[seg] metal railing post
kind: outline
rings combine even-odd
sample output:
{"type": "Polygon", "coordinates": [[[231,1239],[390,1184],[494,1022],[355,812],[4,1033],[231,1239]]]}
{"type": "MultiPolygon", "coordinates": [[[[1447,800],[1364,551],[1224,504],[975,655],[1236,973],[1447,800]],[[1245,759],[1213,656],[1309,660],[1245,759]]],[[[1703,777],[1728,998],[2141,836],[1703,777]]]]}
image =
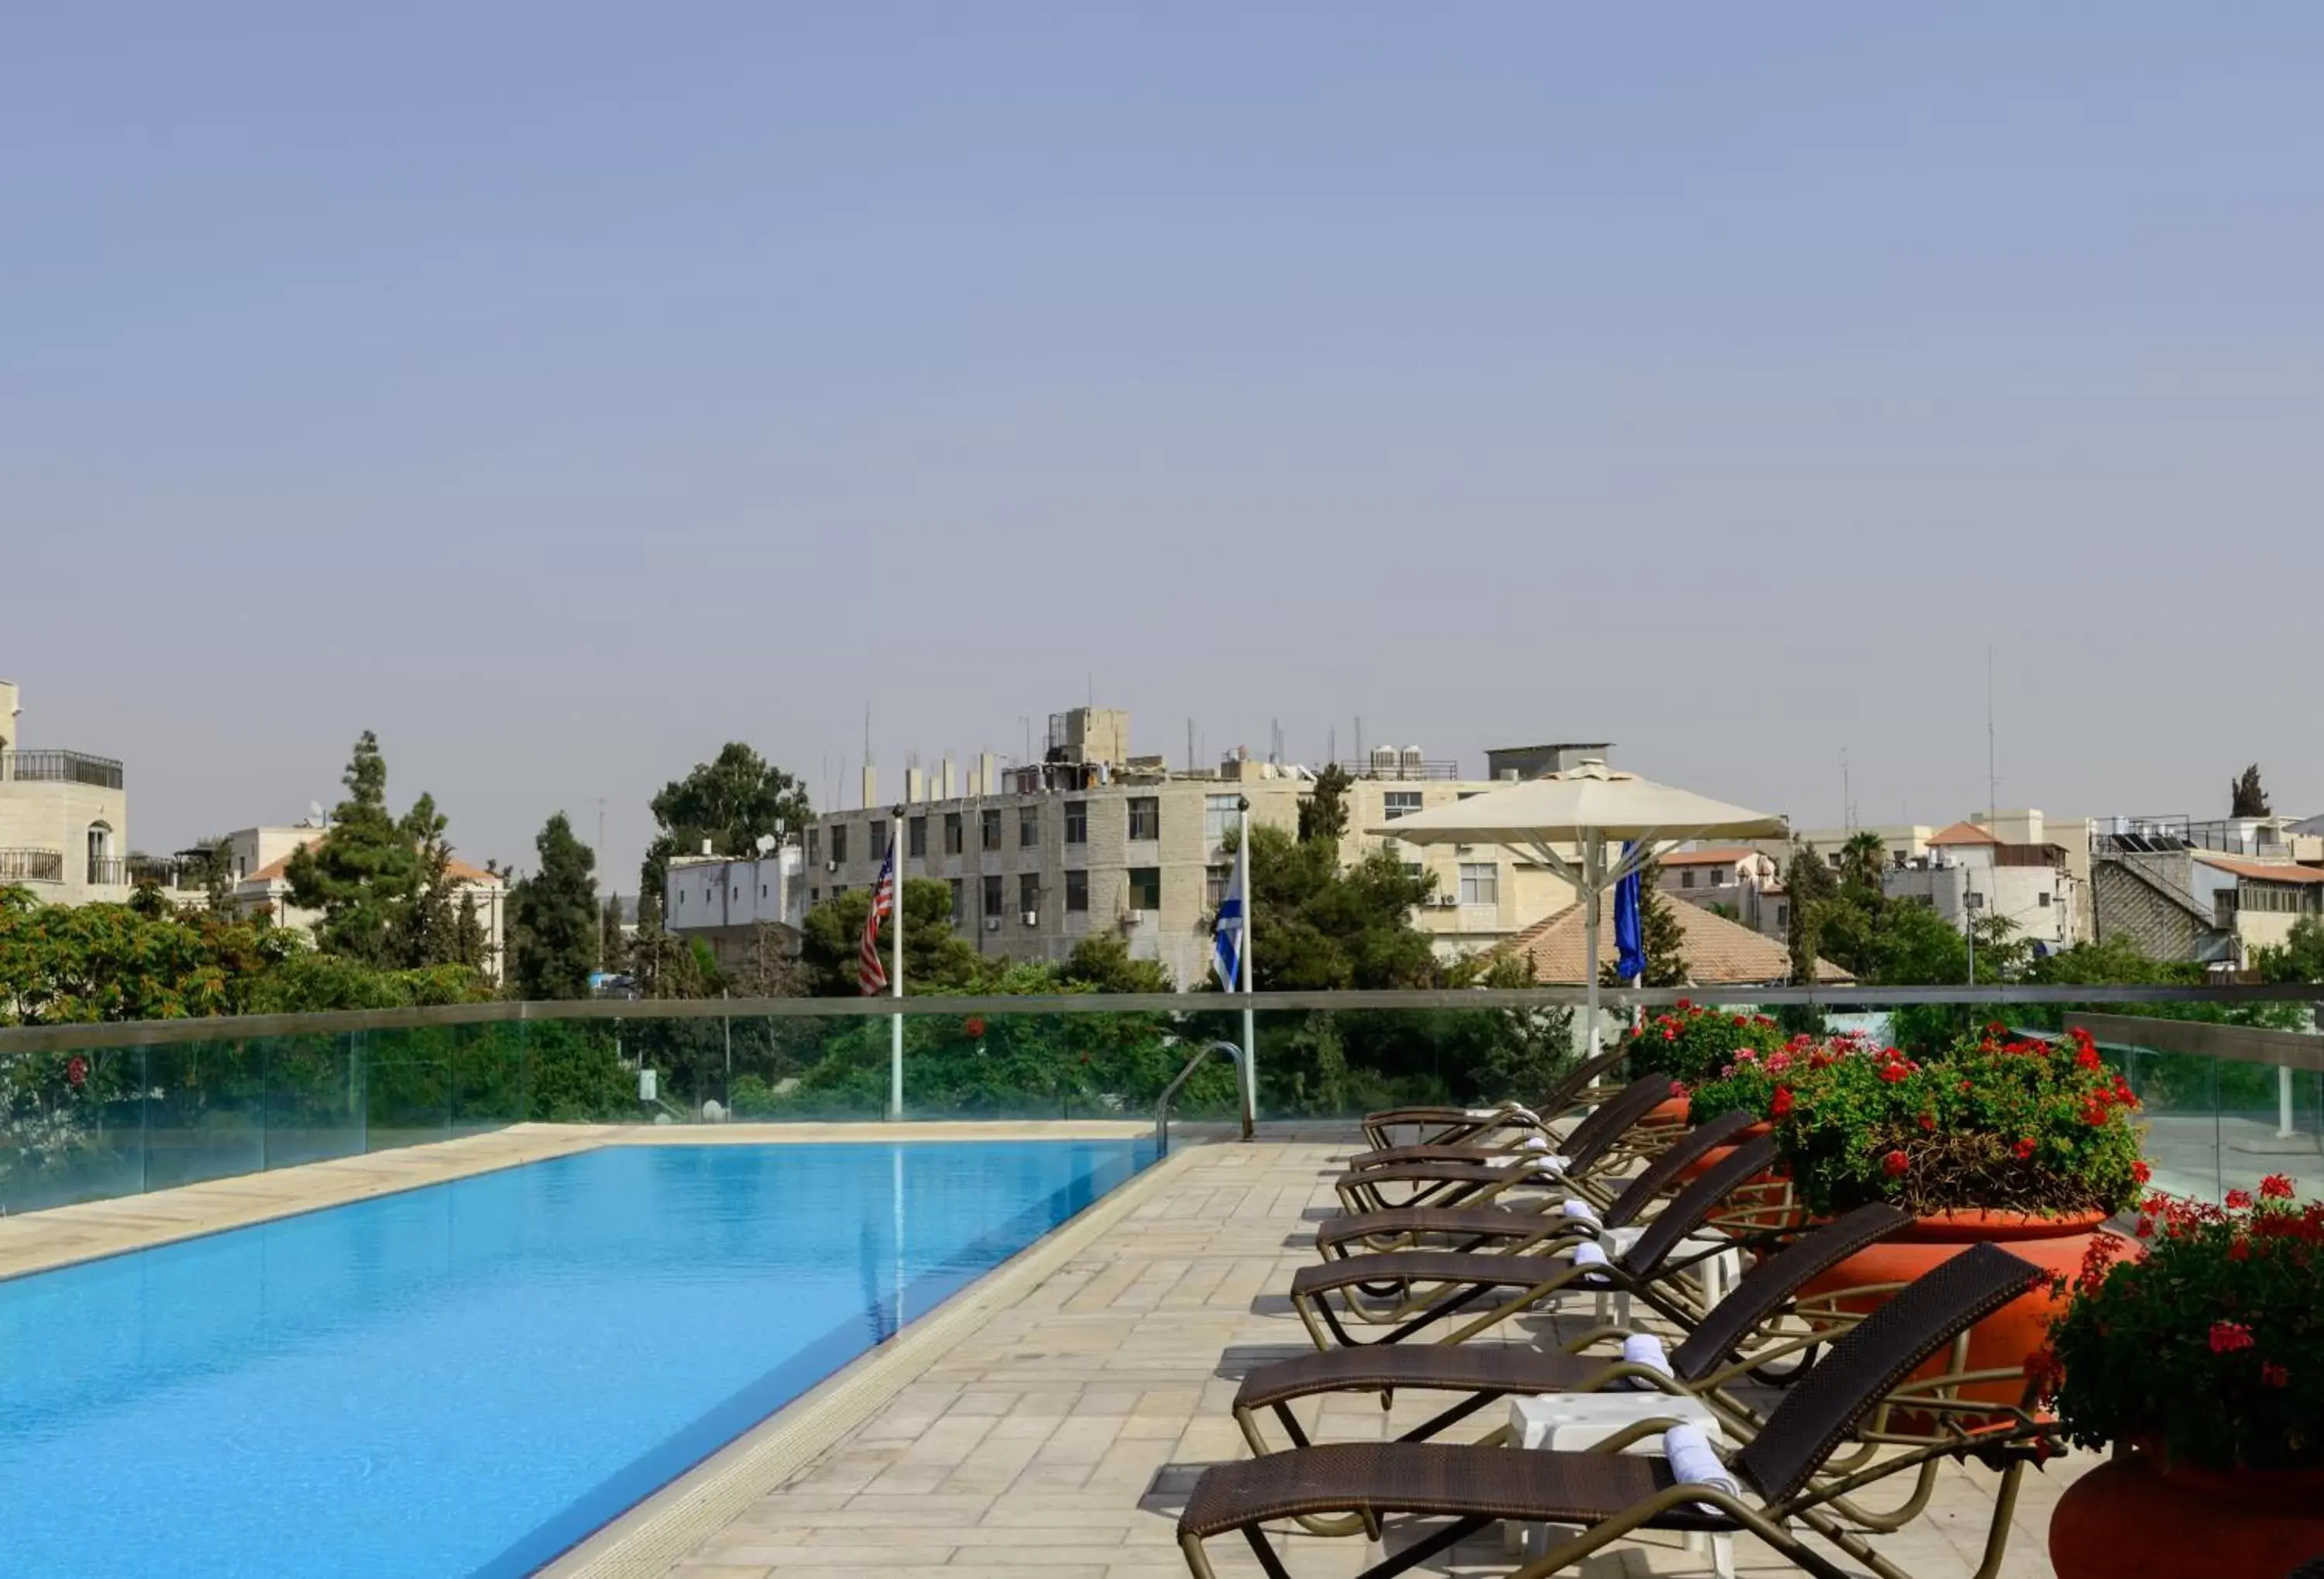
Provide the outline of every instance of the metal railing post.
{"type": "Polygon", "coordinates": [[[1168,1141],[1168,1112],[1176,1094],[1206,1058],[1214,1054],[1226,1056],[1236,1071],[1242,1140],[1248,1142],[1255,1138],[1251,1115],[1255,1111],[1255,1093],[1251,1082],[1251,1072],[1242,1048],[1235,1043],[1218,1040],[1205,1043],[1192,1057],[1158,1098],[1156,1110],[1156,1141],[1157,1157],[1167,1155],[1168,1141]]]}

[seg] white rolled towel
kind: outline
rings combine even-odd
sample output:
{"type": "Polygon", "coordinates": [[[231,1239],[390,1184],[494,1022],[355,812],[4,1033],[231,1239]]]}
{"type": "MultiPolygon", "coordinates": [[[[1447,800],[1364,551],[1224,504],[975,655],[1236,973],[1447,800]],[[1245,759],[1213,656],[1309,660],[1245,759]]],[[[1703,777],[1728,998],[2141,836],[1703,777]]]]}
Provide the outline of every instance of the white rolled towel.
{"type": "Polygon", "coordinates": [[[1604,1274],[1594,1270],[1609,1266],[1609,1260],[1605,1251],[1594,1242],[1585,1241],[1576,1244],[1571,1253],[1571,1259],[1576,1267],[1583,1270],[1583,1281],[1603,1281],[1604,1274]]]}
{"type": "MultiPolygon", "coordinates": [[[[1739,1496],[1741,1489],[1711,1446],[1705,1430],[1699,1425],[1683,1422],[1665,1431],[1664,1453],[1676,1482],[1716,1489],[1730,1495],[1739,1496]]],[[[1697,1504],[1705,1511],[1712,1511],[1708,1505],[1697,1504]]]]}
{"type": "Polygon", "coordinates": [[[1603,1228],[1596,1211],[1587,1200],[1569,1196],[1561,1205],[1562,1214],[1574,1224],[1587,1228],[1593,1238],[1598,1236],[1603,1228]]]}
{"type": "MultiPolygon", "coordinates": [[[[1622,1358],[1628,1363],[1653,1370],[1665,1376],[1673,1376],[1674,1372],[1662,1339],[1653,1334],[1637,1334],[1625,1337],[1622,1345],[1622,1358]]],[[[1627,1386],[1642,1390],[1650,1390],[1650,1384],[1638,1377],[1625,1378],[1627,1386]]]]}
{"type": "Polygon", "coordinates": [[[1539,1174],[1547,1177],[1562,1174],[1568,1164],[1568,1159],[1559,1155],[1531,1150],[1521,1150],[1499,1159],[1491,1165],[1503,1168],[1539,1174]]]}
{"type": "Polygon", "coordinates": [[[1536,1151],[1546,1152],[1549,1149],[1549,1143],[1546,1139],[1537,1134],[1525,1136],[1517,1144],[1517,1150],[1527,1151],[1536,1151]]]}

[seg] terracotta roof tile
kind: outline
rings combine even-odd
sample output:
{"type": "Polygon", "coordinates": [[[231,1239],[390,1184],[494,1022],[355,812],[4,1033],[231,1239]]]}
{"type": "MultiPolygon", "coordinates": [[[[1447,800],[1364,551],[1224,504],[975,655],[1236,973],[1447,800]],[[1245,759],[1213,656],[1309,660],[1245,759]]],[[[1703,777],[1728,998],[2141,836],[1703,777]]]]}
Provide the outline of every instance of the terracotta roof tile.
{"type": "MultiPolygon", "coordinates": [[[[447,874],[456,882],[486,886],[502,886],[502,880],[494,874],[456,858],[448,861],[447,874]]],[[[257,870],[240,881],[244,882],[270,882],[283,880],[290,856],[287,855],[257,870]]],[[[310,845],[320,841],[309,841],[310,845]]]]}
{"type": "Polygon", "coordinates": [[[2191,853],[2195,860],[2247,880],[2302,884],[2324,884],[2324,869],[2295,864],[2244,859],[2210,852],[2198,850],[2191,853]]]}
{"type": "Polygon", "coordinates": [[[2002,842],[1987,829],[1962,820],[1939,831],[1929,839],[1931,846],[1997,845],[2002,842]]]}
{"type": "MultiPolygon", "coordinates": [[[[1671,906],[1683,935],[1683,950],[1692,983],[1702,986],[1783,983],[1790,979],[1789,952],[1781,943],[1690,903],[1671,906]]],[[[1536,981],[1543,985],[1583,984],[1584,918],[1577,903],[1520,932],[1495,951],[1529,955],[1536,981]]],[[[1617,952],[1609,912],[1600,940],[1600,965],[1613,965],[1617,952]]],[[[1819,959],[1816,971],[1820,983],[1847,983],[1854,979],[1839,966],[1819,959]]]]}

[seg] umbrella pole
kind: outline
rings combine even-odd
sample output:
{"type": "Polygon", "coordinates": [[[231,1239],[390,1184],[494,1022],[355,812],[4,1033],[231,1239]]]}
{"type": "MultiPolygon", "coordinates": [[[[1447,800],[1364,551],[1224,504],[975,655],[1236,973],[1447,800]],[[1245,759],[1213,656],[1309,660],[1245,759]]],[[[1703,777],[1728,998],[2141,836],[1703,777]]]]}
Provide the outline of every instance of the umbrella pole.
{"type": "Polygon", "coordinates": [[[1595,1058],[1600,1049],[1599,956],[1600,930],[1600,890],[1603,874],[1603,836],[1597,829],[1584,831],[1583,864],[1585,921],[1584,966],[1586,988],[1587,1041],[1589,1056],[1595,1058]]]}

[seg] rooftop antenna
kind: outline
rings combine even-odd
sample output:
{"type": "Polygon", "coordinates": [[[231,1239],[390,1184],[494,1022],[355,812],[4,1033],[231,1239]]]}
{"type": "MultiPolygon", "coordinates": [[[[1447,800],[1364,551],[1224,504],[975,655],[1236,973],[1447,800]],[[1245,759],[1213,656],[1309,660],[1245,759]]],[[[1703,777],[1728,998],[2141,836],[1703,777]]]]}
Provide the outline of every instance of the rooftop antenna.
{"type": "Polygon", "coordinates": [[[1844,744],[1840,752],[1840,762],[1843,777],[1843,828],[1852,833],[1855,826],[1854,808],[1848,749],[1844,744]]]}
{"type": "Polygon", "coordinates": [[[1358,771],[1361,772],[1364,761],[1363,734],[1360,716],[1357,715],[1354,720],[1354,753],[1358,765],[1358,771]]]}
{"type": "Polygon", "coordinates": [[[1994,664],[1994,648],[1989,641],[1987,648],[1987,718],[1988,741],[1988,789],[1987,822],[1990,826],[1997,812],[1997,785],[1995,710],[1994,664]]]}
{"type": "Polygon", "coordinates": [[[1197,770],[1195,734],[1195,725],[1190,716],[1186,722],[1186,736],[1187,771],[1191,774],[1197,770]]]}
{"type": "Polygon", "coordinates": [[[1327,732],[1327,748],[1326,760],[1327,765],[1337,761],[1336,743],[1336,725],[1332,725],[1327,732]]]}

